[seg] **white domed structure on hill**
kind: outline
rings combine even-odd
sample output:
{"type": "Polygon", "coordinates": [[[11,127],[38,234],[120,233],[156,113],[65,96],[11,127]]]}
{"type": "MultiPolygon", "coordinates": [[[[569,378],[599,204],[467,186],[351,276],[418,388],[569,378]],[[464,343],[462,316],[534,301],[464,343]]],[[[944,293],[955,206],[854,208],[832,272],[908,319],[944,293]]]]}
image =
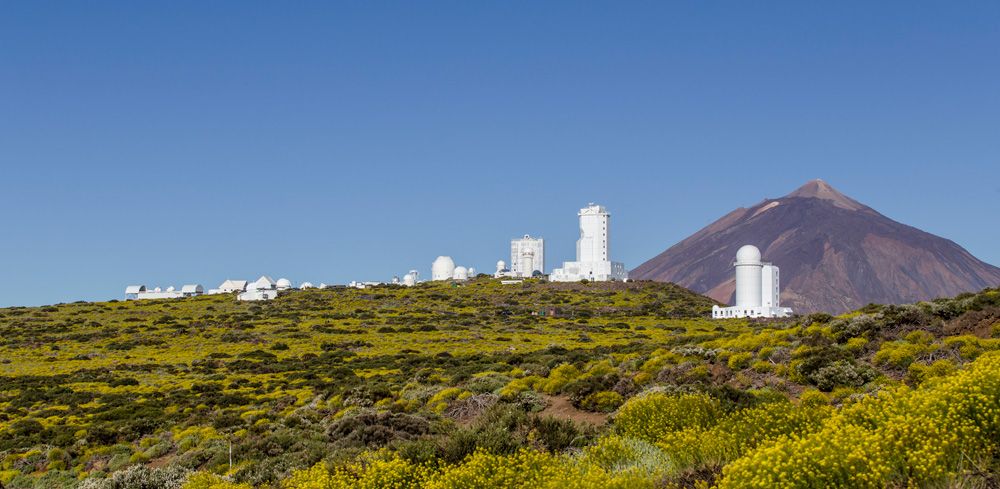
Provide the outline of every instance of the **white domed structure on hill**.
{"type": "Polygon", "coordinates": [[[735,305],[731,307],[723,307],[713,306],[712,315],[714,319],[733,318],[755,318],[788,317],[792,312],[791,308],[780,307],[779,268],[769,263],[761,262],[762,254],[756,246],[750,245],[744,245],[738,249],[734,265],[736,269],[735,278],[735,305]]]}
{"type": "Polygon", "coordinates": [[[314,285],[310,282],[303,282],[300,286],[299,288],[302,289],[307,289],[314,288],[314,285]]]}
{"type": "Polygon", "coordinates": [[[432,280],[436,281],[443,280],[449,280],[453,278],[454,272],[456,267],[453,259],[449,256],[440,256],[432,263],[432,280]]]}
{"type": "Polygon", "coordinates": [[[411,270],[409,273],[405,274],[402,280],[402,284],[405,286],[413,286],[417,284],[418,278],[418,272],[415,270],[411,270]]]}
{"type": "Polygon", "coordinates": [[[468,280],[469,276],[467,267],[459,266],[454,269],[454,270],[452,279],[457,280],[468,280]]]}
{"type": "Polygon", "coordinates": [[[276,283],[277,289],[280,290],[287,290],[292,288],[293,286],[292,282],[286,278],[279,278],[276,283]]]}

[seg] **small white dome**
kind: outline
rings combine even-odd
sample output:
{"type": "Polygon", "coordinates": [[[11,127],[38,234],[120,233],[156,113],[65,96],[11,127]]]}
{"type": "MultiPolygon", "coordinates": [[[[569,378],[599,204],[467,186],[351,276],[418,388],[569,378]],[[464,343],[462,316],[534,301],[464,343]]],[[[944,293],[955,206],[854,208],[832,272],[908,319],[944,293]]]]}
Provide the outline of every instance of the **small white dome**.
{"type": "Polygon", "coordinates": [[[277,280],[276,285],[278,289],[289,289],[293,286],[291,281],[285,278],[281,278],[277,280]]]}
{"type": "Polygon", "coordinates": [[[456,280],[467,280],[469,276],[467,267],[459,266],[454,269],[452,278],[456,280]]]}
{"type": "Polygon", "coordinates": [[[163,290],[159,287],[155,287],[153,290],[153,292],[160,292],[163,290]]]}
{"type": "Polygon", "coordinates": [[[440,256],[432,263],[432,280],[448,280],[452,278],[455,270],[455,264],[453,260],[450,256],[440,256]]]}
{"type": "Polygon", "coordinates": [[[761,260],[761,254],[758,248],[752,245],[743,245],[738,251],[736,257],[737,263],[748,264],[758,264],[761,260]]]}
{"type": "Polygon", "coordinates": [[[174,286],[170,286],[165,290],[168,292],[174,292],[176,290],[174,286]]]}
{"type": "Polygon", "coordinates": [[[318,287],[320,289],[325,289],[329,287],[330,286],[324,283],[320,283],[318,287]]]}
{"type": "Polygon", "coordinates": [[[471,278],[475,277],[476,273],[476,272],[475,268],[471,267],[469,267],[468,270],[468,274],[469,278],[471,278]]]}
{"type": "Polygon", "coordinates": [[[501,260],[499,260],[496,265],[497,270],[498,272],[503,270],[506,269],[506,265],[505,261],[501,260]]]}
{"type": "Polygon", "coordinates": [[[314,287],[312,283],[310,282],[303,282],[300,286],[299,288],[302,289],[307,289],[312,288],[314,287]]]}

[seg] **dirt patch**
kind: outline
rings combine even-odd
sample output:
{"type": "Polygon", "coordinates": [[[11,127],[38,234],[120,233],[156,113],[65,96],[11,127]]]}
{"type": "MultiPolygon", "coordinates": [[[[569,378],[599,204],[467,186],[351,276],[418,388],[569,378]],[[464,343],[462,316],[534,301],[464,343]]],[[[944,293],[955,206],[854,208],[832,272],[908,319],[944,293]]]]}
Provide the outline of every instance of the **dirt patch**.
{"type": "Polygon", "coordinates": [[[171,453],[151,460],[146,464],[151,468],[161,468],[167,466],[172,459],[174,458],[174,454],[171,453]]]}
{"type": "Polygon", "coordinates": [[[950,335],[963,334],[972,334],[981,338],[991,338],[994,325],[1000,323],[1000,307],[988,307],[984,309],[976,311],[969,311],[950,321],[946,324],[944,329],[945,333],[950,335]]]}
{"type": "Polygon", "coordinates": [[[606,424],[609,418],[609,414],[589,412],[581,410],[572,405],[568,397],[564,396],[544,396],[546,403],[546,407],[538,414],[542,416],[550,416],[559,419],[568,419],[578,423],[584,423],[597,426],[606,424]]]}

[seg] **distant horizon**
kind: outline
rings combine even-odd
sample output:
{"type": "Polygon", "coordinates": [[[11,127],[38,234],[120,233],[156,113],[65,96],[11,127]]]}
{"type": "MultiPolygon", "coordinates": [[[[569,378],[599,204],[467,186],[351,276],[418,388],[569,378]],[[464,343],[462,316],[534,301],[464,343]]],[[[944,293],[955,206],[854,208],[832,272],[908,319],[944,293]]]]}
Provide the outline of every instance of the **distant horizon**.
{"type": "Polygon", "coordinates": [[[0,198],[6,231],[0,238],[0,307],[120,299],[127,284],[214,286],[229,278],[288,277],[294,284],[384,280],[416,268],[425,277],[438,254],[488,274],[498,259],[509,259],[509,240],[527,234],[545,239],[548,270],[574,257],[577,209],[593,201],[611,212],[610,255],[630,270],[734,209],[785,195],[816,177],[892,219],[953,241],[984,262],[1000,265],[1000,228],[990,225],[1000,213],[1000,89],[1000,64],[983,61],[1000,57],[1000,3],[950,8],[899,2],[808,5],[798,3],[593,5],[564,2],[525,5],[438,3],[251,5],[235,2],[142,5],[115,1],[97,5],[28,3],[6,5],[1,19],[0,96],[0,198]]]}
{"type": "MultiPolygon", "coordinates": [[[[165,290],[169,287],[174,287],[179,290],[182,285],[196,284],[204,286],[206,291],[216,287],[212,284],[221,284],[226,281],[233,280],[244,280],[251,282],[265,276],[278,280],[283,279],[288,279],[293,283],[293,288],[298,289],[302,284],[307,282],[312,286],[318,286],[322,283],[328,286],[339,286],[348,285],[352,282],[377,282],[390,283],[394,276],[402,277],[406,273],[414,269],[418,271],[420,276],[419,282],[431,281],[430,264],[428,263],[425,270],[419,267],[401,271],[389,277],[363,277],[341,282],[335,282],[315,281],[309,278],[305,278],[301,280],[292,279],[280,274],[266,273],[242,277],[231,276],[208,282],[197,280],[166,284],[137,282],[137,283],[122,284],[120,297],[98,298],[86,300],[65,301],[40,304],[24,305],[29,307],[34,306],[55,305],[65,303],[84,301],[89,302],[102,302],[112,300],[122,300],[124,296],[124,291],[127,286],[144,285],[151,289],[159,287],[165,290]]],[[[751,208],[765,201],[779,198],[783,196],[761,198],[756,204],[741,205],[733,209],[751,208]]],[[[491,268],[482,268],[475,267],[477,274],[484,273],[490,276],[495,271],[491,268]]],[[[554,268],[560,266],[562,261],[558,263],[548,263],[546,275],[554,268]]],[[[804,186],[815,181],[827,182],[821,178],[807,180],[803,185],[804,186]]],[[[634,268],[642,263],[626,264],[629,271],[634,268]]],[[[509,256],[504,255],[497,260],[509,261],[509,256]]],[[[20,305],[13,304],[0,307],[15,307],[20,305]]],[[[603,205],[598,202],[590,202],[586,205],[596,204],[603,205]]],[[[542,235],[532,236],[538,238],[546,238],[542,235]]],[[[546,245],[546,251],[547,257],[550,252],[546,245]]],[[[705,223],[706,227],[715,220],[705,223]]],[[[676,243],[664,247],[665,250],[676,243]]],[[[435,255],[430,261],[436,259],[438,255],[435,255]]],[[[612,236],[615,230],[612,226],[612,236]]],[[[573,256],[566,259],[573,260],[573,256]]],[[[613,255],[612,259],[618,260],[613,255]]],[[[718,218],[724,217],[721,214],[718,218]]]]}

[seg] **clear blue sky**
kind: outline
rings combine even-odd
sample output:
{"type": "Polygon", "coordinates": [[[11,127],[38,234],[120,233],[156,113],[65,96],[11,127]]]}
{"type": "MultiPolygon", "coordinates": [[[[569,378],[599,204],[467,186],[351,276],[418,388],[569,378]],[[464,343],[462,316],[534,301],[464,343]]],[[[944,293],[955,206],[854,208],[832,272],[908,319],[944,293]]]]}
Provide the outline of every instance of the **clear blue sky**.
{"type": "Polygon", "coordinates": [[[577,208],[593,200],[612,210],[612,256],[634,267],[732,209],[784,194],[817,177],[894,219],[952,239],[989,263],[1000,264],[1000,7],[998,2],[350,2],[24,2],[0,4],[0,305],[32,305],[76,300],[120,298],[126,284],[172,285],[198,281],[212,288],[226,278],[282,277],[328,283],[387,278],[417,267],[425,276],[438,253],[484,271],[509,254],[509,239],[528,232],[546,238],[549,268],[573,257],[577,208]]]}

